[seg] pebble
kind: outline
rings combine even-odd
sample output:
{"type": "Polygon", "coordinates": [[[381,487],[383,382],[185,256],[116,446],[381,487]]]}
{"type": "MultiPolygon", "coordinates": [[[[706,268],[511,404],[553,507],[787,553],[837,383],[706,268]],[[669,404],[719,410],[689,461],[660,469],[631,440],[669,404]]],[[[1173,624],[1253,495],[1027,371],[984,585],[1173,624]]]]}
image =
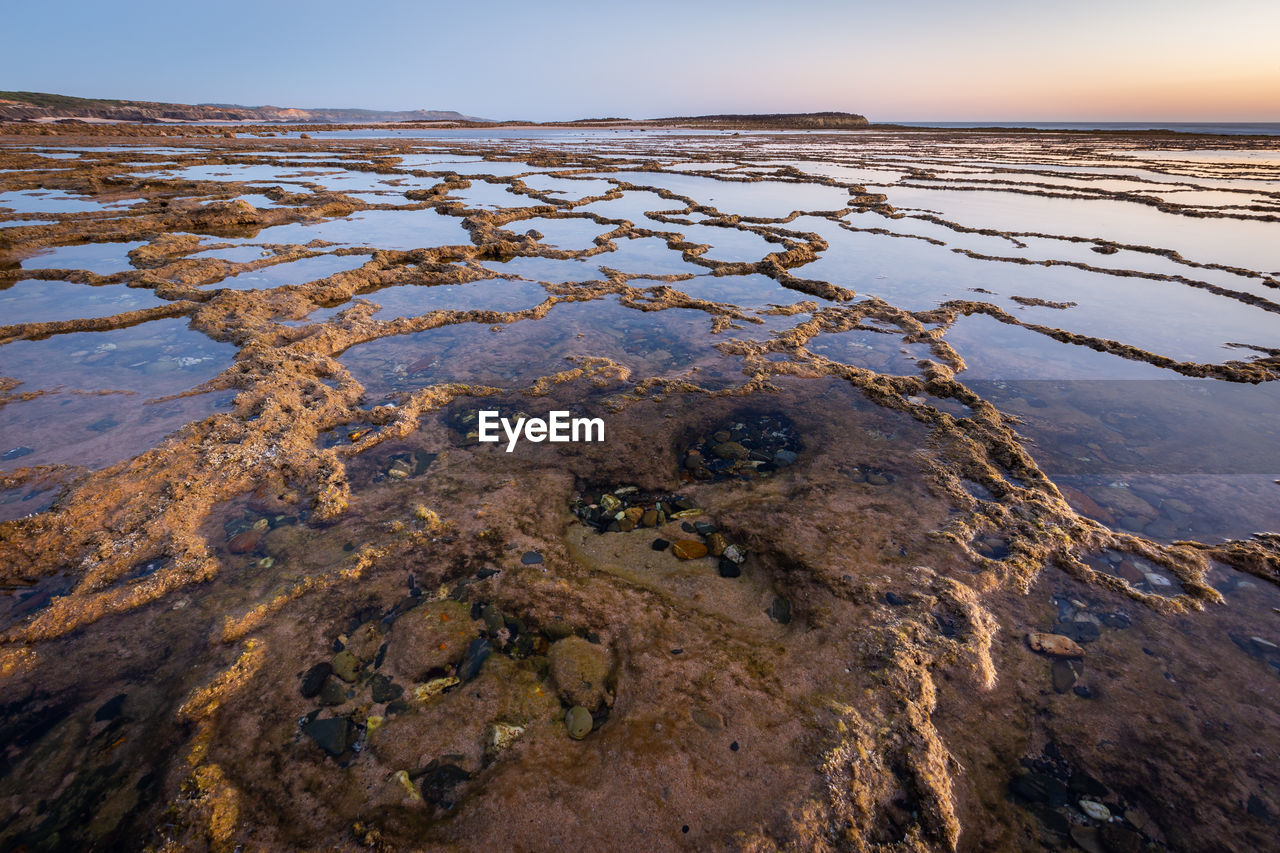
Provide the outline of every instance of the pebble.
{"type": "Polygon", "coordinates": [[[509,748],[524,735],[525,731],[523,727],[498,721],[490,728],[488,742],[490,749],[495,752],[503,751],[509,748]]]}
{"type": "Polygon", "coordinates": [[[310,737],[327,753],[334,756],[339,756],[347,750],[350,742],[350,721],[344,717],[309,721],[303,728],[303,733],[310,737]]]}
{"type": "Polygon", "coordinates": [[[447,676],[434,679],[416,687],[413,692],[415,700],[422,702],[442,693],[446,690],[461,683],[460,678],[453,676],[447,676]]]}
{"type": "Polygon", "coordinates": [[[723,553],[723,556],[735,563],[740,564],[744,563],[746,559],[746,554],[744,550],[736,544],[731,544],[726,547],[723,553]]]}
{"type": "Polygon", "coordinates": [[[357,679],[360,667],[360,661],[352,652],[344,650],[334,656],[331,663],[333,673],[347,683],[352,683],[357,679]]]}
{"type": "Polygon", "coordinates": [[[672,551],[677,558],[684,560],[688,560],[700,558],[706,556],[708,552],[707,546],[703,543],[690,540],[682,540],[676,542],[672,547],[672,551]]]}
{"type": "Polygon", "coordinates": [[[722,556],[719,561],[718,566],[718,571],[721,577],[728,578],[735,578],[741,576],[741,569],[740,565],[729,559],[722,556]]]}
{"type": "Polygon", "coordinates": [[[264,531],[255,527],[240,533],[228,540],[227,547],[231,554],[246,554],[255,551],[258,547],[264,535],[264,531]]]}
{"type": "Polygon", "coordinates": [[[455,788],[461,783],[469,780],[471,776],[467,771],[451,763],[438,764],[433,760],[434,767],[429,766],[428,772],[424,775],[421,785],[423,799],[434,805],[439,805],[446,809],[451,809],[455,801],[455,788]]]}
{"type": "Polygon", "coordinates": [[[1074,686],[1078,678],[1078,674],[1072,663],[1065,659],[1058,659],[1053,662],[1052,669],[1052,676],[1054,688],[1057,693],[1065,693],[1074,686]]]}
{"type": "Polygon", "coordinates": [[[659,538],[652,541],[651,548],[655,551],[664,551],[672,544],[667,540],[659,538]]]}
{"type": "Polygon", "coordinates": [[[471,642],[458,665],[457,672],[457,677],[463,682],[471,681],[478,675],[483,664],[491,653],[492,649],[489,641],[480,637],[471,642]]]}
{"type": "Polygon", "coordinates": [[[890,591],[885,594],[885,599],[888,604],[892,606],[902,606],[908,603],[902,596],[890,591]]]}
{"type": "Polygon", "coordinates": [[[0,460],[7,461],[17,459],[30,454],[34,452],[33,448],[26,446],[18,446],[0,455],[0,460]]]}
{"type": "Polygon", "coordinates": [[[570,737],[576,740],[583,740],[591,731],[594,723],[590,712],[582,706],[574,706],[565,714],[565,723],[570,737]]]}
{"type": "Polygon", "coordinates": [[[774,456],[772,461],[777,465],[785,467],[794,463],[798,459],[798,454],[793,451],[784,449],[777,452],[774,456]]]}
{"type": "Polygon", "coordinates": [[[1026,640],[1033,651],[1054,657],[1067,658],[1083,658],[1084,650],[1071,638],[1057,634],[1033,632],[1026,635],[1026,640]]]}
{"type": "Polygon", "coordinates": [[[731,441],[727,441],[716,445],[712,448],[712,452],[717,458],[732,461],[738,461],[745,460],[750,456],[750,451],[740,443],[731,441]]]}
{"type": "Polygon", "coordinates": [[[716,532],[707,536],[706,543],[709,553],[713,556],[719,557],[724,554],[729,544],[727,540],[723,534],[716,532]]]}
{"type": "Polygon", "coordinates": [[[327,677],[332,671],[332,665],[326,661],[315,664],[303,674],[299,690],[301,695],[305,698],[313,698],[319,694],[327,677]]]}
{"type": "Polygon", "coordinates": [[[641,519],[642,526],[650,528],[659,526],[659,517],[658,510],[650,509],[643,512],[641,519]]]}
{"type": "Polygon", "coordinates": [[[1091,818],[1098,821],[1108,821],[1111,816],[1109,809],[1104,805],[1093,800],[1081,799],[1078,804],[1082,811],[1091,818]]]}
{"type": "Polygon", "coordinates": [[[787,599],[780,597],[776,597],[767,612],[771,619],[781,624],[788,624],[791,620],[792,612],[791,603],[787,599]]]}
{"type": "Polygon", "coordinates": [[[521,560],[522,564],[529,565],[534,565],[543,563],[543,558],[541,554],[535,551],[527,551],[522,554],[521,560]]]}
{"type": "Polygon", "coordinates": [[[404,692],[404,688],[396,684],[387,676],[379,673],[374,675],[370,680],[371,695],[374,703],[384,703],[392,701],[400,697],[404,692]]]}

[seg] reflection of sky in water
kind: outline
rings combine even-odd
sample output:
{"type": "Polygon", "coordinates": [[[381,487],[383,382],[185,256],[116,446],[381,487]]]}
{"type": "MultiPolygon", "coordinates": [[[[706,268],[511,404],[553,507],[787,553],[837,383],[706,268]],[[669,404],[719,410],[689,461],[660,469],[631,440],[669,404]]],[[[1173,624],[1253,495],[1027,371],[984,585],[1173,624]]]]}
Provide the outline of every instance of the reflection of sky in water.
{"type": "Polygon", "coordinates": [[[94,286],[59,281],[21,280],[8,287],[0,288],[0,324],[12,324],[32,322],[47,322],[111,316],[117,314],[166,304],[149,290],[129,287],[123,284],[94,286]]]}
{"type": "Polygon", "coordinates": [[[563,303],[555,306],[543,319],[514,322],[495,332],[486,324],[465,323],[361,344],[342,354],[341,361],[372,395],[454,381],[512,388],[526,386],[542,376],[573,368],[567,357],[597,356],[610,358],[633,369],[637,379],[649,375],[679,376],[697,364],[711,377],[723,375],[725,367],[710,335],[711,317],[703,312],[683,309],[646,312],[622,307],[614,298],[583,303],[563,303]]]}
{"type": "Polygon", "coordinates": [[[546,291],[537,283],[497,279],[487,279],[459,284],[426,286],[416,285],[403,285],[390,287],[371,293],[361,294],[360,298],[382,306],[374,315],[375,319],[386,321],[401,317],[415,317],[437,310],[471,310],[518,311],[536,306],[546,298],[546,291]]]}
{"type": "Polygon", "coordinates": [[[336,273],[359,268],[369,259],[364,255],[347,255],[343,256],[327,254],[269,266],[260,269],[243,272],[226,278],[208,286],[212,288],[227,288],[239,290],[256,289],[266,289],[287,285],[299,284],[327,277],[336,273]]]}
{"type": "Polygon", "coordinates": [[[36,255],[22,261],[23,269],[79,269],[105,275],[133,269],[127,253],[144,245],[145,241],[122,242],[94,243],[57,247],[42,250],[36,255]]]}
{"type": "Polygon", "coordinates": [[[386,249],[399,250],[455,245],[470,244],[470,235],[462,226],[460,218],[441,214],[432,209],[417,210],[366,210],[343,219],[329,220],[314,224],[295,223],[265,228],[252,237],[239,240],[248,243],[305,244],[317,239],[340,244],[368,246],[386,249]]]}
{"type": "Polygon", "coordinates": [[[516,220],[501,226],[506,230],[522,235],[531,229],[544,234],[539,243],[570,251],[578,251],[592,247],[596,237],[613,230],[614,226],[600,224],[591,219],[580,217],[558,218],[535,217],[528,219],[516,220]]]}
{"type": "Polygon", "coordinates": [[[19,340],[0,345],[0,375],[13,377],[24,383],[22,391],[61,386],[71,389],[92,390],[108,389],[133,391],[150,396],[159,396],[185,390],[211,378],[230,365],[236,350],[234,345],[215,341],[189,328],[187,319],[177,318],[152,321],[128,328],[99,332],[80,332],[57,335],[41,340],[19,340]]]}
{"type": "Polygon", "coordinates": [[[110,202],[100,202],[80,196],[75,196],[59,190],[0,191],[0,208],[10,208],[17,213],[75,213],[104,210],[110,202]]]}

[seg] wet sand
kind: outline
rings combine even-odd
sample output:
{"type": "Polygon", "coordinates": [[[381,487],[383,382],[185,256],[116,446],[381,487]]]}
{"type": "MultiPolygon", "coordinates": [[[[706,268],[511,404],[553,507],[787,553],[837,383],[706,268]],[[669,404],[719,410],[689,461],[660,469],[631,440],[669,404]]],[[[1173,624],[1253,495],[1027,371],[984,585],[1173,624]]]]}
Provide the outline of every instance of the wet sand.
{"type": "Polygon", "coordinates": [[[2,841],[13,849],[632,849],[964,849],[1264,849],[1275,835],[1280,674],[1280,550],[1276,514],[1280,172],[1256,155],[1275,141],[934,131],[730,135],[568,130],[524,138],[291,138],[123,126],[1,138],[0,292],[19,292],[24,319],[0,326],[0,684],[2,841]],[[504,447],[477,441],[476,410],[603,418],[606,442],[504,447]],[[79,291],[101,289],[122,311],[68,312],[79,291]]]}

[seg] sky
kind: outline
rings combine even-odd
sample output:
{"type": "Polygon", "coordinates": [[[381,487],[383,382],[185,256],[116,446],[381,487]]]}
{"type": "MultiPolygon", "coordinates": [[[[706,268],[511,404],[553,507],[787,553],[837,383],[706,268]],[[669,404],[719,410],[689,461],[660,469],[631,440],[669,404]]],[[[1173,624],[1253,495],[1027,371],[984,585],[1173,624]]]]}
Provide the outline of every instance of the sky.
{"type": "Polygon", "coordinates": [[[453,109],[475,117],[545,121],[608,116],[644,118],[735,112],[848,111],[879,121],[1280,121],[1280,0],[1073,0],[970,0],[966,3],[929,0],[789,0],[785,2],[698,0],[632,2],[368,0],[360,3],[325,0],[216,0],[206,3],[91,0],[8,2],[3,17],[8,34],[0,58],[0,89],[165,102],[391,109],[453,109]]]}

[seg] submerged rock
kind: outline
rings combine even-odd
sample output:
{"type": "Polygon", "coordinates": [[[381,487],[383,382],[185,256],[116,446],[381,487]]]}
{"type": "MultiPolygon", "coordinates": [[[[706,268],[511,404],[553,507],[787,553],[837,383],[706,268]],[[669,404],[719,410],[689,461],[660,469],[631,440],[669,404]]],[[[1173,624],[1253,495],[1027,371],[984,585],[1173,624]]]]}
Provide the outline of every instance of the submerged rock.
{"type": "Polygon", "coordinates": [[[569,736],[576,740],[581,740],[592,731],[594,723],[591,713],[585,708],[581,706],[575,706],[568,711],[565,716],[565,722],[569,736]]]}
{"type": "Polygon", "coordinates": [[[312,720],[303,727],[303,732],[314,740],[316,744],[327,753],[333,756],[340,756],[346,751],[350,744],[351,725],[349,720],[343,717],[324,719],[312,720]]]}
{"type": "Polygon", "coordinates": [[[567,703],[594,709],[613,702],[607,684],[612,667],[611,655],[606,648],[575,636],[561,640],[551,645],[548,655],[552,678],[561,696],[567,703]]]}
{"type": "Polygon", "coordinates": [[[691,540],[682,540],[676,542],[672,547],[672,551],[675,556],[682,560],[688,560],[697,559],[706,556],[708,552],[708,548],[705,544],[691,540]]]}
{"type": "Polygon", "coordinates": [[[1054,657],[1069,658],[1083,658],[1084,650],[1073,640],[1068,637],[1056,634],[1033,632],[1026,635],[1026,639],[1029,646],[1034,651],[1054,657]]]}

